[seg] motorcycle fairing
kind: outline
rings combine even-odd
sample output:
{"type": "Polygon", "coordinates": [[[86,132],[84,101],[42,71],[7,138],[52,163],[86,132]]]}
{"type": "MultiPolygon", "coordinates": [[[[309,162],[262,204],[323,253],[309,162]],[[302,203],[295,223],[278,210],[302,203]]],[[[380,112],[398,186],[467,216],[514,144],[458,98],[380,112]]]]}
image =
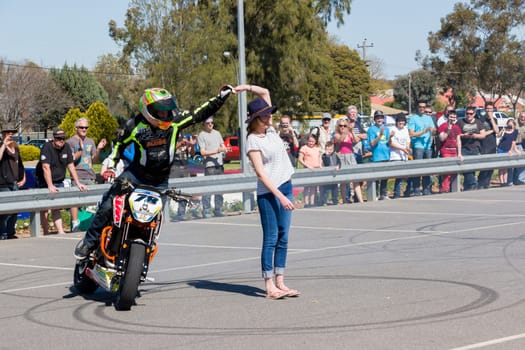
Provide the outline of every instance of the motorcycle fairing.
{"type": "Polygon", "coordinates": [[[129,196],[129,205],[134,219],[142,223],[147,223],[152,221],[161,211],[163,206],[161,196],[158,192],[152,191],[146,189],[140,188],[136,188],[129,196]]]}

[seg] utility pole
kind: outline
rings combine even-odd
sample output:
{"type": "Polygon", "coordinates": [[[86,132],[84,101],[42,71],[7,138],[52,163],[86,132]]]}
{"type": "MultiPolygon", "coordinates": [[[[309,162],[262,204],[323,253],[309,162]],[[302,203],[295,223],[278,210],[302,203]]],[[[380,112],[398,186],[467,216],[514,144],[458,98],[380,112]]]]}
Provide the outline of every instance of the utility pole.
{"type": "Polygon", "coordinates": [[[363,41],[362,45],[357,44],[358,49],[362,49],[362,60],[366,62],[364,63],[368,66],[366,59],[366,49],[374,47],[374,45],[373,43],[367,44],[367,40],[366,37],[363,41]]]}
{"type": "Polygon", "coordinates": [[[412,113],[411,109],[412,103],[412,99],[411,88],[412,78],[410,72],[408,75],[408,112],[410,116],[412,113]]]}

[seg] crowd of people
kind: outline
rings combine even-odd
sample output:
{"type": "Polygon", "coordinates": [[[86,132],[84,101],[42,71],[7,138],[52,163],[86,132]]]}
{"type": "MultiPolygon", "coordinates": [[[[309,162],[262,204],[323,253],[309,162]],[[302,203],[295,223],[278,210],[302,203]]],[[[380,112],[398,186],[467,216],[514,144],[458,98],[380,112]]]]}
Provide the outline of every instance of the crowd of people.
{"type": "MultiPolygon", "coordinates": [[[[335,169],[355,167],[365,162],[391,162],[444,157],[457,157],[460,161],[470,155],[505,153],[512,155],[520,155],[525,145],[525,112],[520,113],[517,120],[509,119],[505,128],[499,130],[494,114],[494,104],[488,101],[481,113],[477,112],[477,108],[470,106],[466,108],[465,118],[458,118],[454,105],[448,105],[439,118],[425,101],[420,101],[417,105],[417,112],[410,116],[398,115],[392,124],[385,125],[387,117],[380,109],[374,112],[372,125],[365,131],[360,122],[356,106],[349,106],[346,115],[336,121],[334,129],[331,114],[323,112],[321,125],[313,128],[301,138],[290,126],[291,117],[284,115],[277,126],[293,165],[313,171],[332,165],[335,169]]],[[[388,178],[376,182],[378,199],[383,200],[450,192],[452,174],[440,176],[424,176],[408,178],[395,178],[392,188],[388,187],[388,178]]],[[[303,191],[304,206],[309,207],[313,205],[330,205],[342,203],[363,202],[363,182],[356,181],[352,183],[342,183],[334,185],[306,186],[303,191]]],[[[493,180],[494,170],[484,170],[464,173],[463,191],[488,188],[493,180]]],[[[509,186],[525,182],[525,169],[499,169],[496,181],[501,186],[509,186]]]]}

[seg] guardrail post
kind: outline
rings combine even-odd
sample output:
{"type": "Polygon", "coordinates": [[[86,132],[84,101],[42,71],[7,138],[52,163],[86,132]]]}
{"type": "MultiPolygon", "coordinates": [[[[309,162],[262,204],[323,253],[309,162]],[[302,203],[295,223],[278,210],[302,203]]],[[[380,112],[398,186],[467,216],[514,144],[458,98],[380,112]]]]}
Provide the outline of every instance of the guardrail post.
{"type": "Polygon", "coordinates": [[[30,233],[32,237],[40,237],[41,235],[40,231],[41,221],[40,212],[38,211],[36,212],[31,212],[30,215],[30,233]]]}
{"type": "Polygon", "coordinates": [[[459,173],[455,173],[457,174],[453,174],[451,178],[451,192],[460,192],[460,182],[461,174],[459,173]]]}
{"type": "Polygon", "coordinates": [[[243,204],[243,208],[245,213],[249,213],[253,211],[252,203],[254,202],[253,193],[251,192],[243,192],[242,195],[243,204]]]}
{"type": "Polygon", "coordinates": [[[367,181],[367,201],[371,202],[373,201],[377,201],[377,200],[376,181],[374,180],[370,181],[367,181]]]}

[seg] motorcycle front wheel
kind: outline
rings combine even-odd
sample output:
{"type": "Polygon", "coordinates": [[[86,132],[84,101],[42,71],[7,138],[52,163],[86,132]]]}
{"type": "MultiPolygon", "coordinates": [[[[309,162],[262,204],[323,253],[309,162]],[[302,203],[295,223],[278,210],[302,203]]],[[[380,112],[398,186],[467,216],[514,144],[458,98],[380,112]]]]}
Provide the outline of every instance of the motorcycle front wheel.
{"type": "Polygon", "coordinates": [[[115,303],[115,307],[117,310],[124,311],[130,310],[136,298],[141,277],[143,271],[146,252],[146,246],[136,243],[131,245],[127,261],[127,265],[125,273],[120,283],[115,303]]]}
{"type": "Polygon", "coordinates": [[[94,293],[98,286],[93,280],[86,275],[86,269],[88,266],[88,260],[76,263],[74,271],[74,286],[77,291],[81,294],[90,294],[94,293]]]}

